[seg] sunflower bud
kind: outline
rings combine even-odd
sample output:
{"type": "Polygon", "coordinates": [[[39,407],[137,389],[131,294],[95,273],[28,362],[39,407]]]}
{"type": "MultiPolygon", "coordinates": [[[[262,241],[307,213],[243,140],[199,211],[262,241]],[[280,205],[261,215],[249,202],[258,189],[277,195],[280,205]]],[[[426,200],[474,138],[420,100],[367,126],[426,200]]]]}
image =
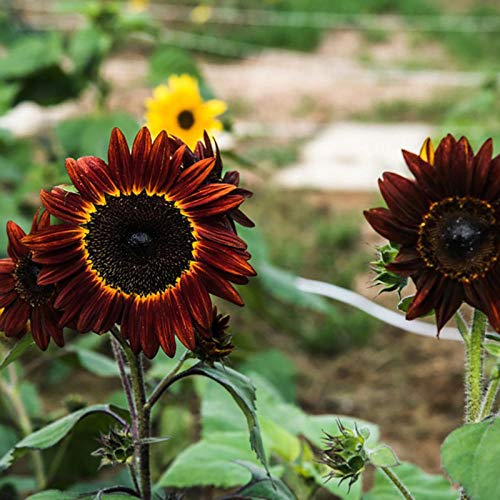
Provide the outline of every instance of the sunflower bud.
{"type": "Polygon", "coordinates": [[[229,316],[225,315],[219,314],[215,306],[212,313],[212,321],[209,330],[206,332],[196,330],[196,347],[194,351],[195,356],[202,361],[210,363],[224,360],[234,350],[234,346],[231,341],[233,336],[226,332],[229,325],[229,316]]]}
{"type": "Polygon", "coordinates": [[[371,269],[376,275],[373,280],[374,286],[384,286],[379,293],[397,291],[399,294],[403,288],[407,285],[408,279],[393,272],[387,269],[387,265],[392,263],[398,254],[399,249],[390,243],[377,247],[378,259],[371,263],[371,269]]]}
{"type": "Polygon", "coordinates": [[[345,428],[339,420],[338,425],[340,434],[333,436],[326,433],[325,442],[326,446],[322,453],[320,461],[326,465],[330,470],[327,479],[335,478],[340,479],[340,483],[349,479],[349,487],[357,481],[369,461],[368,455],[365,449],[365,442],[368,435],[362,428],[360,432],[357,427],[353,430],[345,428]]]}
{"type": "Polygon", "coordinates": [[[114,428],[107,434],[101,434],[99,441],[102,446],[92,453],[92,456],[99,457],[101,458],[100,468],[106,465],[110,465],[127,464],[131,462],[134,454],[134,445],[132,436],[129,428],[114,428]]]}

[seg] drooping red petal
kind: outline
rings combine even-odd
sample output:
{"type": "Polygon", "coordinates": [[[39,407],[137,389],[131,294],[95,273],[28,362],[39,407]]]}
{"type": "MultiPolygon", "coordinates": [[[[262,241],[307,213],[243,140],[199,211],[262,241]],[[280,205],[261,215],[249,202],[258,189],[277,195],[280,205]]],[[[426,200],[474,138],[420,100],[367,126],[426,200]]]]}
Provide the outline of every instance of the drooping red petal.
{"type": "Polygon", "coordinates": [[[436,307],[436,320],[438,331],[440,331],[451,318],[461,305],[464,299],[464,293],[462,284],[459,282],[451,280],[446,280],[448,281],[442,286],[445,291],[441,296],[438,304],[436,307]]]}
{"type": "Polygon", "coordinates": [[[442,291],[443,289],[443,279],[440,274],[433,271],[426,271],[417,278],[417,292],[406,313],[406,319],[411,320],[426,314],[436,307],[442,291]]]}
{"type": "Polygon", "coordinates": [[[30,320],[31,326],[31,330],[34,340],[37,345],[42,351],[46,350],[49,344],[50,340],[50,336],[48,332],[45,327],[45,322],[42,313],[42,309],[39,307],[35,307],[32,311],[30,320]]]}
{"type": "Polygon", "coordinates": [[[209,292],[210,293],[233,303],[239,306],[243,306],[243,302],[237,291],[236,291],[232,285],[218,275],[216,271],[212,269],[207,265],[203,265],[199,263],[195,263],[193,266],[209,292]]]}

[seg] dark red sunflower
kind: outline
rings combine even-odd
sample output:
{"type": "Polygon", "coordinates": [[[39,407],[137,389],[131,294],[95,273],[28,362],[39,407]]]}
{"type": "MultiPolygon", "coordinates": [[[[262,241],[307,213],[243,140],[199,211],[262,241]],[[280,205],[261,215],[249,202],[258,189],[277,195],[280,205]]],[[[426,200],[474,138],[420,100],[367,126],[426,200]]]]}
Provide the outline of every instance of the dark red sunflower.
{"type": "MultiPolygon", "coordinates": [[[[64,342],[62,327],[58,325],[61,314],[54,307],[55,289],[54,285],[43,286],[36,282],[41,269],[40,265],[32,261],[32,253],[22,242],[26,234],[15,222],[9,221],[7,225],[9,258],[0,259],[0,308],[0,329],[9,337],[20,337],[30,329],[37,345],[43,350],[47,348],[51,337],[58,346],[62,347],[64,342]]],[[[40,218],[38,211],[33,220],[30,234],[33,235],[51,225],[49,212],[44,212],[40,218]]]]}
{"type": "Polygon", "coordinates": [[[500,250],[500,157],[492,158],[492,140],[486,141],[475,156],[466,138],[462,137],[458,142],[449,134],[439,145],[434,154],[427,141],[420,156],[403,150],[404,159],[416,180],[411,180],[394,173],[385,173],[379,183],[380,189],[388,208],[377,208],[364,212],[367,220],[377,232],[400,247],[395,261],[387,266],[389,270],[402,276],[411,277],[418,289],[406,314],[407,319],[415,319],[435,309],[438,329],[442,328],[464,301],[485,313],[495,330],[500,331],[500,266],[498,261],[500,250]]]}
{"type": "Polygon", "coordinates": [[[106,332],[116,323],[120,324],[123,337],[128,340],[135,353],[141,350],[150,358],[155,355],[160,345],[170,357],[175,353],[175,334],[188,349],[195,349],[195,328],[209,330],[212,318],[211,293],[242,306],[241,299],[231,283],[244,283],[256,273],[248,262],[250,257],[245,243],[223,223],[230,212],[239,207],[246,197],[232,184],[206,182],[216,163],[215,157],[205,158],[186,167],[183,163],[185,145],[173,150],[165,132],[160,133],[153,144],[148,130],[144,127],[136,137],[131,152],[122,133],[117,128],[112,131],[107,164],[96,156],[67,160],[67,171],[78,193],[73,193],[57,187],[50,192],[42,192],[41,198],[48,211],[63,222],[25,239],[34,253],[34,261],[44,265],[37,281],[42,285],[60,284],[55,304],[63,310],[61,324],[74,321],[78,331],[106,332]]]}

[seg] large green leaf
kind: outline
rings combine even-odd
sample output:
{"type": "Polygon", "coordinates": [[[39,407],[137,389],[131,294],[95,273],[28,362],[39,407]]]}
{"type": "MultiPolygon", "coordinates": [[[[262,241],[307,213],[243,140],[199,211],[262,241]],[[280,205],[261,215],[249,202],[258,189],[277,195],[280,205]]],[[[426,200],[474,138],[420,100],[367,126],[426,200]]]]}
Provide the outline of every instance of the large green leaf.
{"type": "Polygon", "coordinates": [[[500,490],[500,477],[498,473],[498,458],[500,454],[500,418],[491,418],[482,422],[473,424],[467,424],[453,431],[446,439],[442,447],[442,464],[453,481],[463,486],[469,496],[475,500],[489,500],[497,497],[500,490]]]}
{"type": "Polygon", "coordinates": [[[238,460],[243,460],[255,463],[255,456],[248,445],[247,436],[245,432],[224,432],[222,433],[215,433],[190,446],[179,454],[163,476],[159,479],[158,486],[179,488],[195,486],[214,486],[222,488],[229,488],[248,483],[250,476],[249,472],[234,462],[238,460]]]}
{"type": "Polygon", "coordinates": [[[59,123],[56,129],[56,133],[64,151],[64,156],[77,157],[93,155],[106,160],[108,147],[111,132],[114,127],[120,128],[127,138],[130,146],[139,128],[139,125],[136,119],[125,113],[109,113],[105,114],[98,114],[69,119],[59,123]]]}
{"type": "Polygon", "coordinates": [[[8,352],[0,363],[0,372],[4,369],[10,364],[15,361],[28,349],[35,344],[33,339],[30,335],[26,335],[16,343],[8,352]]]}
{"type": "MultiPolygon", "coordinates": [[[[423,471],[416,466],[408,463],[404,463],[392,469],[406,487],[412,494],[416,500],[455,500],[459,498],[459,493],[451,487],[450,483],[443,477],[438,475],[431,475],[423,471]]],[[[402,497],[398,490],[396,490],[393,484],[381,470],[377,469],[374,484],[371,490],[363,496],[363,500],[400,500],[402,497]]]]}
{"type": "Polygon", "coordinates": [[[82,419],[92,414],[101,413],[111,417],[115,417],[116,413],[110,405],[95,405],[83,409],[66,416],[29,435],[20,441],[5,454],[0,460],[0,472],[9,468],[15,460],[31,449],[38,449],[42,450],[52,447],[66,437],[78,423],[82,419]]]}
{"type": "Polygon", "coordinates": [[[0,58],[0,79],[9,79],[25,77],[34,73],[42,69],[58,63],[62,56],[62,40],[60,35],[56,33],[41,35],[31,35],[20,38],[10,46],[5,57],[0,58]]]}

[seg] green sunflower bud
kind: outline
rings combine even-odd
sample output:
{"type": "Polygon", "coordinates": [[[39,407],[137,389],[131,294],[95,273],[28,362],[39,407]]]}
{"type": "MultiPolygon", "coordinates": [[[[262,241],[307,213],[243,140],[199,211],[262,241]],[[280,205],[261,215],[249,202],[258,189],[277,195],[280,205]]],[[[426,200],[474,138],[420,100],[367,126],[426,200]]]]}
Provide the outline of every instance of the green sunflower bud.
{"type": "Polygon", "coordinates": [[[340,483],[347,480],[349,481],[349,487],[356,482],[359,477],[364,470],[369,461],[368,455],[365,449],[365,444],[368,434],[364,429],[358,430],[357,426],[354,431],[345,427],[338,421],[339,434],[334,436],[325,432],[325,448],[322,452],[320,461],[330,469],[327,480],[334,478],[340,479],[340,483]]]}
{"type": "Polygon", "coordinates": [[[134,453],[134,442],[129,428],[114,428],[107,434],[101,434],[99,441],[102,446],[92,453],[92,456],[99,457],[101,458],[100,468],[106,465],[111,465],[128,464],[132,461],[134,453]]]}
{"type": "Polygon", "coordinates": [[[398,248],[390,243],[377,247],[378,259],[371,263],[371,269],[376,275],[373,280],[374,286],[382,286],[380,293],[396,291],[400,293],[403,288],[407,285],[408,279],[393,272],[387,269],[387,265],[392,263],[398,254],[399,250],[398,248]]]}

